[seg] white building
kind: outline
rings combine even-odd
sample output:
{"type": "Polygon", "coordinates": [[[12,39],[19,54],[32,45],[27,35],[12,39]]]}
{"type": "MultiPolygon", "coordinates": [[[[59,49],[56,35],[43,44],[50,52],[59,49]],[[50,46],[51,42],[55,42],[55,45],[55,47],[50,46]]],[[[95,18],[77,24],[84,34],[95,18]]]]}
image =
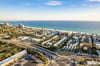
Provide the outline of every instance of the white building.
{"type": "Polygon", "coordinates": [[[98,47],[100,47],[100,42],[94,42],[94,44],[98,47]]]}
{"type": "Polygon", "coordinates": [[[24,25],[23,24],[19,24],[18,27],[20,28],[24,28],[24,25]]]}
{"type": "Polygon", "coordinates": [[[20,52],[4,60],[0,61],[0,66],[7,66],[11,63],[16,61],[27,53],[27,52],[28,51],[24,50],[20,52]]]}
{"type": "Polygon", "coordinates": [[[97,66],[95,65],[100,65],[100,62],[98,61],[87,61],[87,64],[90,65],[97,66]]]}
{"type": "Polygon", "coordinates": [[[26,36],[20,36],[22,37],[18,37],[17,40],[26,41],[27,40],[31,40],[31,38],[26,36]]]}
{"type": "Polygon", "coordinates": [[[9,23],[4,23],[5,26],[9,26],[9,23]]]}
{"type": "Polygon", "coordinates": [[[9,23],[0,23],[0,26],[10,26],[9,23]]]}

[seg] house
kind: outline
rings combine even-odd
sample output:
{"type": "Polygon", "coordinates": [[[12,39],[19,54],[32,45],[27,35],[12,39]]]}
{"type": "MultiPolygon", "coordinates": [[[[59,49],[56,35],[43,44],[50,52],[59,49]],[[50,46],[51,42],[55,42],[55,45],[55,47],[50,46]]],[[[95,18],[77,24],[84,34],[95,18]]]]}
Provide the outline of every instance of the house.
{"type": "Polygon", "coordinates": [[[97,46],[95,47],[100,49],[100,42],[95,42],[93,43],[97,46]]]}
{"type": "Polygon", "coordinates": [[[20,28],[24,28],[24,25],[23,24],[19,24],[18,27],[20,28]]]}

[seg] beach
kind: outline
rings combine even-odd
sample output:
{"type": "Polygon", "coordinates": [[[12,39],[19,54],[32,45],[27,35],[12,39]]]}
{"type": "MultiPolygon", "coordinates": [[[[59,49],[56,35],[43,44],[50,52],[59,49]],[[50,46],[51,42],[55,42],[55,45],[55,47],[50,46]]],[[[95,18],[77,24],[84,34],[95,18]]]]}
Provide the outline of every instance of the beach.
{"type": "MultiPolygon", "coordinates": [[[[69,31],[83,33],[89,33],[100,34],[100,28],[99,30],[100,26],[100,22],[94,22],[96,21],[93,22],[89,21],[91,22],[87,21],[83,22],[85,21],[8,21],[8,23],[12,24],[10,25],[15,25],[22,24],[29,27],[39,28],[48,29],[58,30],[65,31],[69,31]]],[[[6,21],[1,21],[4,22],[6,21]]]]}

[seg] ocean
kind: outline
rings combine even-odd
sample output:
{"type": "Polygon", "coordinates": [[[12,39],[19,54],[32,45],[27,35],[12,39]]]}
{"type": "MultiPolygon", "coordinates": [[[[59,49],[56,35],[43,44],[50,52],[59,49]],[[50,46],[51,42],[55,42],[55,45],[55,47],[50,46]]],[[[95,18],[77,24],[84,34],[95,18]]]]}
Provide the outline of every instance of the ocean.
{"type": "MultiPolygon", "coordinates": [[[[44,28],[53,29],[62,30],[71,31],[78,32],[91,33],[100,34],[100,22],[94,21],[89,22],[91,21],[9,21],[8,23],[12,24],[10,25],[15,25],[22,24],[26,26],[33,27],[44,28]]],[[[3,20],[2,22],[4,22],[3,20]]]]}

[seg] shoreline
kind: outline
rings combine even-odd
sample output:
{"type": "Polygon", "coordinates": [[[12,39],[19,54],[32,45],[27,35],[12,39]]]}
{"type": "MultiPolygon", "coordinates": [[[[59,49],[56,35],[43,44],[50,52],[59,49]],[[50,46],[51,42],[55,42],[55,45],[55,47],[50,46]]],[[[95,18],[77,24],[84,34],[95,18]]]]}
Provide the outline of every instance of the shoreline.
{"type": "MultiPolygon", "coordinates": [[[[83,34],[91,34],[100,35],[100,33],[97,33],[93,32],[95,33],[91,32],[79,31],[78,30],[74,31],[76,30],[65,29],[59,28],[55,28],[51,27],[50,29],[50,27],[46,27],[46,28],[42,26],[41,28],[41,26],[39,27],[30,26],[26,26],[27,25],[21,24],[25,26],[24,27],[26,27],[38,29],[42,29],[55,31],[64,32],[70,32],[83,34]]],[[[10,25],[13,26],[19,26],[15,24],[16,25],[12,24],[10,25]]],[[[8,23],[10,23],[9,21],[8,23]]],[[[3,23],[4,25],[4,22],[3,23]]],[[[20,24],[20,23],[19,22],[19,24],[20,24]]]]}
{"type": "Polygon", "coordinates": [[[100,35],[100,34],[94,33],[83,32],[71,31],[64,30],[58,29],[54,29],[46,28],[36,27],[24,26],[27,28],[40,29],[49,30],[62,32],[75,33],[86,34],[90,34],[88,35],[93,34],[94,34],[97,35],[95,34],[99,35],[100,35]]]}

